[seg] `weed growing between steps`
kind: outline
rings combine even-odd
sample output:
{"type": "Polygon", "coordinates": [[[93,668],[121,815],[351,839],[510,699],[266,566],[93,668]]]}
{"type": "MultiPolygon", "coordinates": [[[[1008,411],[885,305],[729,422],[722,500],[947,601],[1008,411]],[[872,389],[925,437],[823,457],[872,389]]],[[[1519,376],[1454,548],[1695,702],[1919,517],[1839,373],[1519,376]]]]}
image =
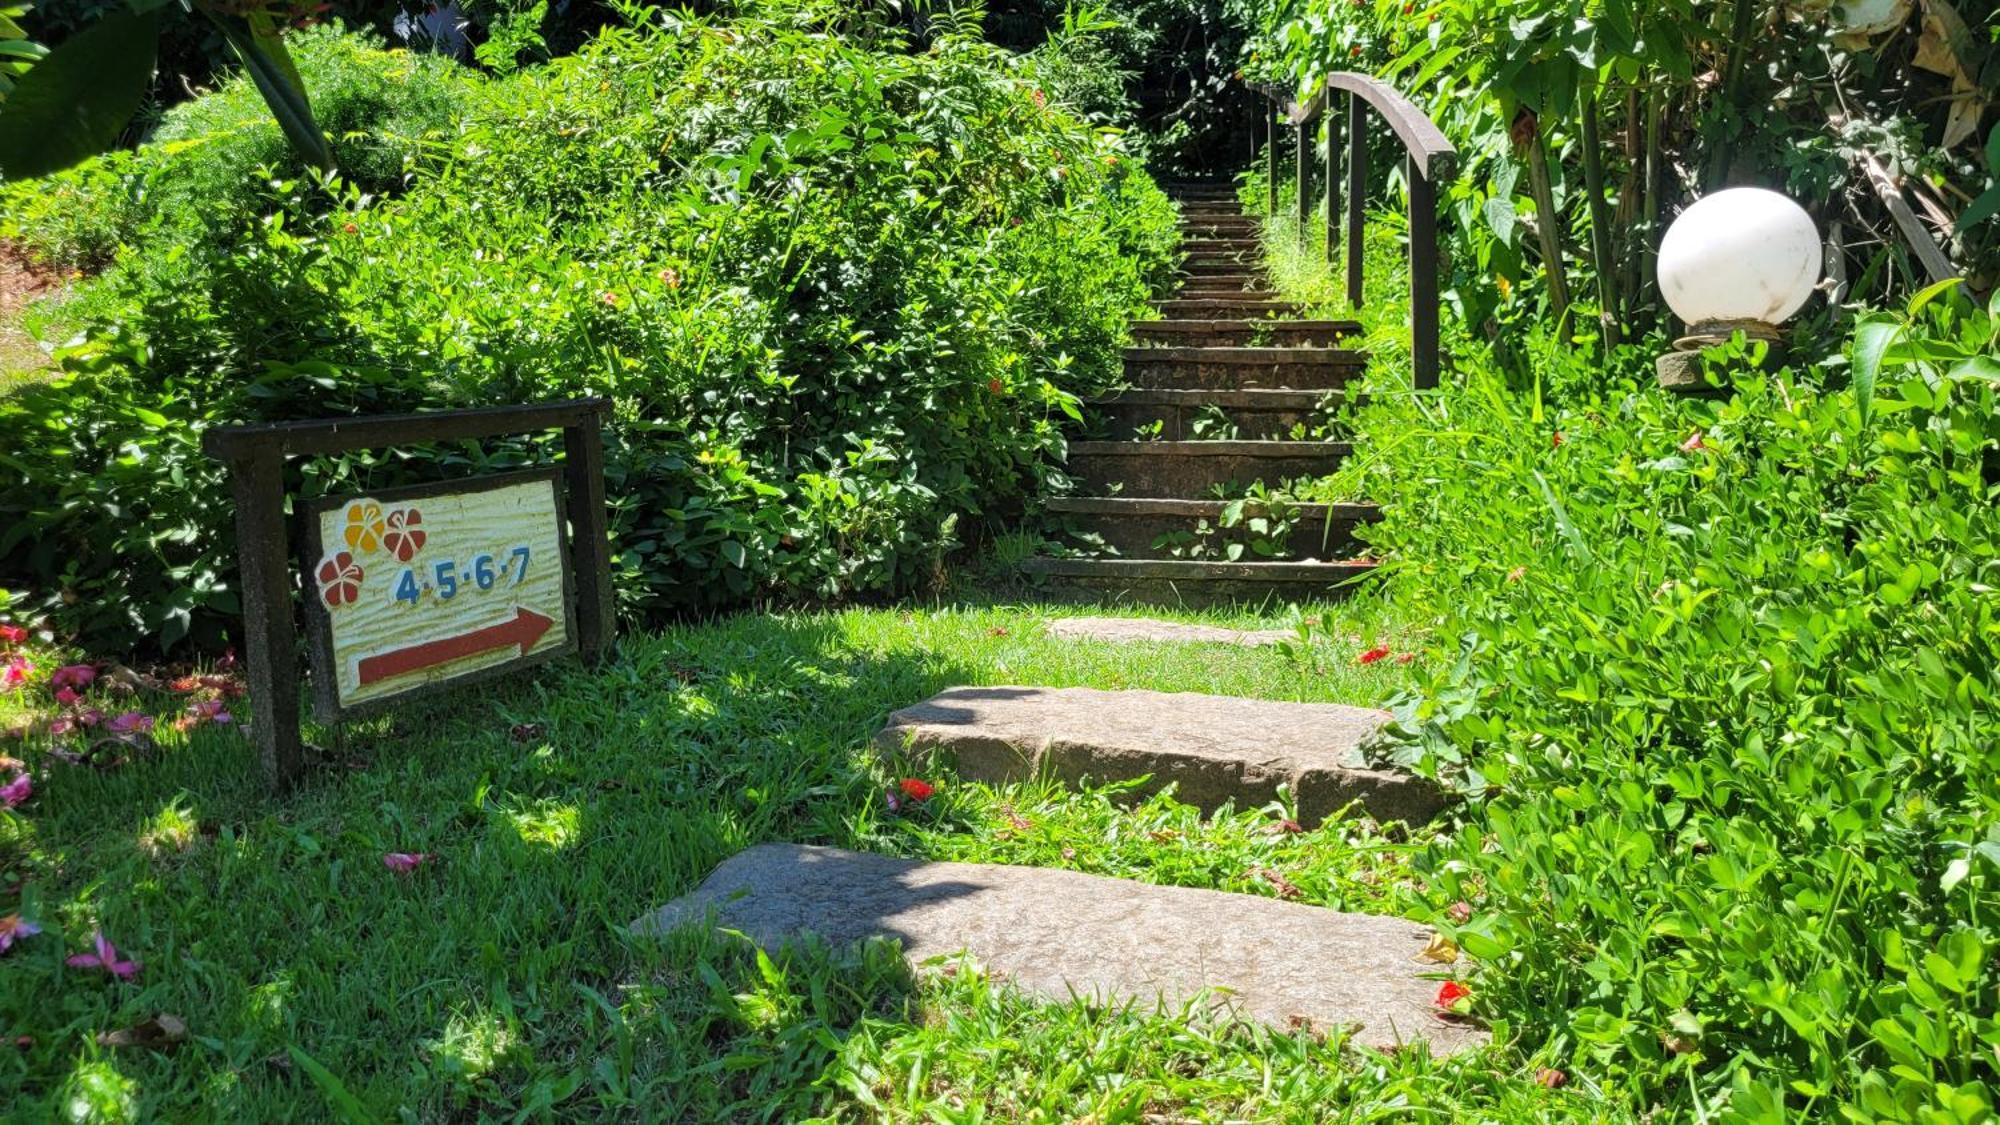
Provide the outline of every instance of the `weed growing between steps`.
{"type": "MultiPolygon", "coordinates": [[[[228,729],[205,726],[157,760],[103,773],[51,764],[46,731],[0,746],[35,771],[34,795],[0,817],[0,878],[23,881],[20,911],[44,930],[0,956],[0,1025],[22,1041],[0,1055],[0,1081],[23,1118],[78,1104],[106,1119],[286,1120],[352,1104],[382,1119],[514,1114],[692,1120],[931,1115],[1110,1119],[1120,1112],[1306,1120],[1416,1106],[1516,1120],[1543,1115],[1527,1061],[1483,1056],[1443,1066],[1416,1052],[1355,1063],[1334,1044],[1171,1018],[1026,1003],[968,972],[912,986],[892,957],[817,952],[765,963],[725,940],[627,941],[625,924],[694,885],[740,847],[763,841],[826,843],[912,856],[1030,863],[1188,885],[1398,913],[1421,903],[1418,844],[1348,823],[1292,834],[1278,811],[1244,810],[1203,823],[1160,799],[1128,810],[1111,794],[959,786],[940,775],[934,797],[891,814],[869,743],[886,714],[955,684],[1135,687],[1311,701],[1377,702],[1408,686],[1423,663],[1359,662],[1361,652],[1406,638],[1377,608],[1343,607],[1299,650],[1055,641],[1042,632],[1045,609],[871,610],[828,616],[746,617],[625,639],[620,660],[600,675],[565,669],[416,708],[349,733],[345,757],[290,800],[262,793],[248,746],[228,729]],[[160,1012],[184,1020],[189,1036],[173,1053],[96,1046],[96,1036],[136,1026],[160,1012]],[[99,928],[141,967],[130,983],[62,965],[99,928]],[[387,852],[431,856],[408,873],[384,866],[387,852]]],[[[59,654],[36,650],[24,685],[6,695],[0,727],[42,711],[59,654]]],[[[1242,615],[1169,615],[1238,626],[1242,615]]]]}

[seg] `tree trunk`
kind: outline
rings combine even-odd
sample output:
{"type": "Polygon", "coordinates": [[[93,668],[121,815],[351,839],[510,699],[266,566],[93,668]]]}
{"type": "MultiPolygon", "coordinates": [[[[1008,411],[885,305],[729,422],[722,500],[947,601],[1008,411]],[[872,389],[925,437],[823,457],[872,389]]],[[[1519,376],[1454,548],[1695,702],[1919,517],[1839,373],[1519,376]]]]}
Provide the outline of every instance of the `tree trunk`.
{"type": "Polygon", "coordinates": [[[1536,230],[1548,279],[1550,298],[1558,324],[1566,319],[1570,301],[1563,261],[1561,236],[1561,219],[1554,202],[1545,141],[1538,118],[1530,114],[1532,124],[1524,141],[1528,156],[1530,185],[1537,212],[1536,230]]]}
{"type": "Polygon", "coordinates": [[[1612,215],[1606,191],[1596,79],[1591,77],[1582,90],[1582,151],[1590,224],[1590,246],[1595,270],[1599,309],[1598,318],[1606,349],[1618,345],[1620,335],[1618,321],[1618,266],[1613,249],[1612,215]]]}

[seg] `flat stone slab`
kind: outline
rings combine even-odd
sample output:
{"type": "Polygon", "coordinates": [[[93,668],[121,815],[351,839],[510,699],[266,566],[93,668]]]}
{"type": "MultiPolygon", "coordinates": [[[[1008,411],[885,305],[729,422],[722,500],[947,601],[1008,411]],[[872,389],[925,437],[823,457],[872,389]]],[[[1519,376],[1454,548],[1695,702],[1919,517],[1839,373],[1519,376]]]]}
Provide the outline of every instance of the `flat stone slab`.
{"type": "Polygon", "coordinates": [[[1417,958],[1429,935],[1424,928],[1405,920],[1353,914],[1249,895],[1156,885],[1053,869],[906,860],[821,847],[769,844],[748,849],[721,864],[699,888],[634,923],[639,933],[657,934],[703,923],[740,931],[768,952],[808,932],[839,948],[874,937],[899,940],[910,963],[967,953],[992,973],[1029,993],[1061,1002],[1075,995],[1109,1003],[1166,1004],[1171,1011],[1204,994],[1213,1007],[1281,1029],[1355,1028],[1352,1043],[1385,1050],[1421,1040],[1439,1057],[1486,1042],[1484,1030],[1439,1018],[1432,1005],[1440,983],[1423,975],[1438,968],[1417,958]]]}
{"type": "Polygon", "coordinates": [[[1238,808],[1256,808],[1277,798],[1281,784],[1292,788],[1301,823],[1311,827],[1351,803],[1379,821],[1426,822],[1443,807],[1443,794],[1427,780],[1396,770],[1369,768],[1360,748],[1391,716],[1385,711],[1334,704],[1280,702],[1190,693],[1003,686],[953,688],[893,714],[875,740],[881,753],[939,760],[970,780],[998,785],[1045,775],[1069,784],[1151,778],[1141,796],[1174,785],[1176,799],[1210,812],[1229,802],[1238,808]]]}
{"type": "Polygon", "coordinates": [[[1051,620],[1047,626],[1048,635],[1061,639],[1121,642],[1209,643],[1255,647],[1272,645],[1297,638],[1296,630],[1244,630],[1143,618],[1076,617],[1051,620]]]}

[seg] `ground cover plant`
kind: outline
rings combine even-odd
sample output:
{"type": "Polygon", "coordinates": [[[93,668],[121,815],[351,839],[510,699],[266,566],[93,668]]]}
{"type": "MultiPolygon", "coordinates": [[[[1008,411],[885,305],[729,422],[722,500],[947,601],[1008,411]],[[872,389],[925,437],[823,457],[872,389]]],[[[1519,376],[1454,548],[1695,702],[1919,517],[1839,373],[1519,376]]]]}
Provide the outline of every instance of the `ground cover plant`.
{"type": "Polygon", "coordinates": [[[26,889],[7,909],[41,928],[0,955],[0,1019],[17,1044],[0,1056],[0,1079],[17,1111],[122,1120],[191,1115],[240,1120],[634,1115],[673,1120],[851,1118],[1178,1119],[1392,1119],[1420,1110],[1510,1119],[1593,1116],[1591,1100],[1535,1083],[1539,1065],[1503,1054],[1437,1065],[1417,1052],[1352,1059],[1338,1042],[1146,1012],[1030,1003],[971,970],[913,981],[888,954],[806,950],[766,963],[728,939],[634,942],[622,930],[646,909],[691,887],[737,848],[766,839],[835,844],[903,855],[1043,865],[1388,912],[1420,909],[1431,873],[1417,868],[1418,842],[1340,819],[1310,833],[1286,830],[1284,808],[1239,810],[1207,820],[1163,797],[1134,806],[1111,791],[993,790],[932,775],[935,794],[892,813],[883,793],[907,773],[883,771],[867,745],[886,713],[949,685],[1026,683],[1202,691],[1290,699],[1386,699],[1430,659],[1359,662],[1375,646],[1407,651],[1416,638],[1378,608],[1294,613],[1302,639],[1292,651],[1080,644],[1043,636],[1044,609],[997,606],[745,617],[625,638],[618,662],[598,675],[578,670],[450,698],[350,732],[343,755],[294,799],[275,804],[262,790],[246,740],[214,719],[173,730],[190,700],[171,681],[127,695],[104,679],[82,685],[84,705],[152,715],[161,753],[103,771],[44,759],[67,740],[46,728],[59,659],[32,639],[7,646],[36,665],[5,697],[0,723],[31,713],[44,725],[6,749],[36,760],[34,791],[0,815],[0,878],[26,889]],[[63,964],[102,932],[132,977],[63,964]]]}
{"type": "MultiPolygon", "coordinates": [[[[1075,397],[1113,381],[1127,323],[1171,264],[1173,216],[1158,188],[1121,153],[1114,131],[1072,117],[1038,75],[1060,52],[1018,57],[936,24],[934,40],[916,44],[889,21],[828,4],[781,4],[711,21],[654,12],[549,65],[465,86],[468,104],[447,141],[422,145],[391,196],[301,175],[204,173],[218,194],[188,189],[191,210],[241,215],[235,235],[179,249],[141,239],[69,307],[86,342],[60,355],[66,377],[0,404],[0,446],[14,475],[0,484],[0,583],[35,592],[37,613],[102,650],[196,639],[214,647],[234,603],[226,513],[201,499],[222,485],[196,446],[200,429],[223,422],[608,394],[618,411],[611,460],[622,608],[635,616],[770,597],[815,598],[921,588],[935,581],[943,554],[1052,478],[1075,397]]],[[[453,448],[303,466],[301,488],[375,487],[482,456],[453,448]]],[[[513,447],[485,454],[513,464],[540,453],[513,447]]],[[[167,146],[147,146],[129,160],[168,160],[167,146]]]]}

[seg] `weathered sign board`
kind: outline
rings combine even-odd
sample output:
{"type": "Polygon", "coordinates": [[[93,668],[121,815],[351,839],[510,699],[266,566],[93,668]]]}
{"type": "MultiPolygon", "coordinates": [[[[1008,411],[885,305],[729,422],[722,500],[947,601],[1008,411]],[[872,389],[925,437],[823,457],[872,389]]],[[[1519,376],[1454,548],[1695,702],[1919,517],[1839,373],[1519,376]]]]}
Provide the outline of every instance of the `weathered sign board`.
{"type": "Polygon", "coordinates": [[[302,590],[310,636],[316,716],[335,725],[422,693],[514,671],[567,655],[606,656],[612,639],[608,543],[602,479],[601,399],[566,403],[222,428],[205,435],[205,449],[229,464],[236,512],[253,734],[274,783],[288,786],[304,769],[293,592],[302,590]],[[323,499],[298,506],[301,550],[295,555],[285,514],[284,461],[295,456],[522,433],[561,428],[566,462],[558,468],[513,472],[323,499]]]}
{"type": "Polygon", "coordinates": [[[329,722],[361,714],[416,691],[527,666],[576,651],[559,475],[551,469],[317,501],[308,524],[306,585],[318,717],[329,722]]]}

